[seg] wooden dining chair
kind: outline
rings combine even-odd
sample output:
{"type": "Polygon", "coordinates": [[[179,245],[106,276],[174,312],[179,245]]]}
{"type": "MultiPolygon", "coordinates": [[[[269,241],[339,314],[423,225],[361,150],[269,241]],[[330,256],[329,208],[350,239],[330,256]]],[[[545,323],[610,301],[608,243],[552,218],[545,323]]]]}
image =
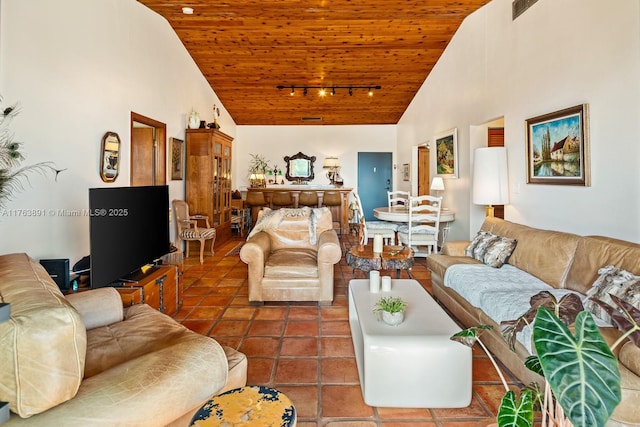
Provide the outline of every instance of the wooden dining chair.
{"type": "Polygon", "coordinates": [[[374,234],[381,234],[387,245],[395,244],[396,240],[396,231],[398,228],[398,224],[396,223],[381,220],[377,221],[366,221],[360,198],[358,194],[354,192],[354,195],[359,213],[361,224],[364,224],[364,240],[363,244],[367,244],[369,238],[373,238],[374,234]]]}
{"type": "Polygon", "coordinates": [[[425,196],[409,197],[409,222],[398,227],[397,235],[399,243],[405,246],[412,248],[414,252],[414,257],[426,257],[433,253],[438,253],[439,231],[442,197],[425,196]]]}

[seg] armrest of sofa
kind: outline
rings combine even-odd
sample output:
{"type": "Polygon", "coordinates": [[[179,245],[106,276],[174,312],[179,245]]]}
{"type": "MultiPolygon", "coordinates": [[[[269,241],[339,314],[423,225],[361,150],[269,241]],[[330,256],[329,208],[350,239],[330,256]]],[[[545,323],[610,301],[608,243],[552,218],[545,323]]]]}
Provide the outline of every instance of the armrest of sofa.
{"type": "Polygon", "coordinates": [[[100,427],[123,426],[151,427],[164,426],[191,410],[224,387],[228,373],[228,365],[224,350],[214,339],[193,333],[172,345],[129,360],[83,381],[75,397],[53,408],[27,419],[12,418],[9,425],[27,425],[36,427],[55,426],[87,426],[100,427]]]}
{"type": "Polygon", "coordinates": [[[446,255],[455,256],[465,256],[465,251],[466,247],[470,244],[470,241],[454,241],[450,242],[445,242],[445,243],[442,249],[442,254],[446,255]]]}
{"type": "Polygon", "coordinates": [[[249,275],[256,274],[256,277],[262,277],[264,273],[264,267],[271,251],[271,239],[266,232],[259,232],[247,240],[247,242],[241,247],[240,256],[241,260],[249,266],[249,275]]]}
{"type": "Polygon", "coordinates": [[[109,325],[113,323],[119,322],[124,319],[122,300],[118,291],[111,287],[105,287],[72,294],[66,296],[67,301],[74,307],[79,314],[87,330],[109,325]]]}
{"type": "Polygon", "coordinates": [[[335,230],[326,230],[320,234],[317,243],[317,257],[318,263],[329,263],[332,265],[337,263],[341,260],[342,254],[339,239],[335,230]]]}

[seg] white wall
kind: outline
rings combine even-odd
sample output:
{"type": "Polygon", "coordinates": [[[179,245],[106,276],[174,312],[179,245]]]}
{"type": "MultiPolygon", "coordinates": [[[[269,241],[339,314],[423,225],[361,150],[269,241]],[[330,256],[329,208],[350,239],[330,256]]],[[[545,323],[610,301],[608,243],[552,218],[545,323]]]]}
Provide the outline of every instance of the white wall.
{"type": "MultiPolygon", "coordinates": [[[[129,186],[130,111],[167,123],[167,137],[184,139],[186,115],[192,108],[199,112],[202,120],[213,121],[212,104],[222,105],[167,22],[160,16],[133,0],[88,1],[84,0],[0,0],[0,93],[4,99],[3,106],[19,101],[23,110],[10,126],[16,140],[24,142],[25,165],[49,160],[65,171],[55,180],[33,175],[30,184],[0,211],[0,253],[26,252],[35,258],[70,258],[72,263],[89,253],[88,217],[70,217],[57,214],[57,209],[78,210],[88,207],[88,187],[129,186]],[[117,132],[122,140],[121,173],[114,184],[104,184],[99,175],[101,138],[107,130],[117,132]],[[21,209],[42,209],[45,215],[35,217],[7,216],[21,209]]],[[[221,106],[220,129],[234,137],[236,124],[221,106]]],[[[169,181],[171,199],[184,197],[184,181],[169,181]]]]}
{"type": "Polygon", "coordinates": [[[504,116],[505,142],[508,152],[511,203],[505,209],[506,219],[538,227],[561,230],[582,234],[599,234],[640,242],[640,4],[634,0],[607,2],[599,0],[558,0],[538,2],[516,20],[511,20],[511,0],[494,0],[466,19],[398,124],[398,163],[409,161],[410,147],[431,139],[440,131],[458,127],[460,178],[446,180],[445,204],[456,211],[456,219],[450,235],[452,239],[465,239],[474,234],[484,215],[484,207],[472,205],[469,191],[473,149],[483,144],[473,133],[479,125],[504,116]],[[525,120],[539,115],[588,102],[590,114],[591,187],[584,187],[526,184],[525,120]]]}
{"type": "MultiPolygon", "coordinates": [[[[233,146],[233,184],[235,188],[248,186],[248,167],[251,154],[263,154],[271,165],[276,164],[280,169],[285,167],[283,158],[301,152],[309,156],[316,156],[313,184],[329,184],[325,171],[321,168],[325,157],[337,156],[341,166],[340,175],[344,178],[344,187],[357,189],[357,152],[392,152],[395,163],[396,125],[316,126],[237,126],[237,136],[233,146]]],[[[398,170],[395,170],[394,183],[398,182],[398,170]]]]}

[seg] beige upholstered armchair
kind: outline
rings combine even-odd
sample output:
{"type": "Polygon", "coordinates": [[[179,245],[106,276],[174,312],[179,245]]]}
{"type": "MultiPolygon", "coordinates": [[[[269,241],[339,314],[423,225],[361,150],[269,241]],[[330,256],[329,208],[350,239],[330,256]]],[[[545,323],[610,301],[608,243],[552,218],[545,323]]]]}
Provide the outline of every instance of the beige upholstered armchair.
{"type": "Polygon", "coordinates": [[[259,213],[257,222],[240,252],[241,260],[248,264],[248,276],[249,302],[277,301],[317,301],[321,304],[330,304],[333,299],[333,289],[334,265],[340,261],[342,254],[337,234],[333,227],[331,212],[328,208],[313,208],[306,207],[298,209],[284,209],[273,210],[266,208],[259,213]]]}

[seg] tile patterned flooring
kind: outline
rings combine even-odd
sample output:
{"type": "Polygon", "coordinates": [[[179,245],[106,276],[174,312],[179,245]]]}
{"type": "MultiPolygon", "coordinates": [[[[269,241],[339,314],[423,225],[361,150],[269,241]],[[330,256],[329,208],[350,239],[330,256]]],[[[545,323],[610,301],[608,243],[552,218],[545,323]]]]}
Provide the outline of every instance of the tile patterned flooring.
{"type": "MultiPolygon", "coordinates": [[[[335,267],[335,296],[332,306],[319,306],[314,303],[267,303],[261,307],[249,304],[247,293],[247,268],[238,255],[224,256],[242,240],[235,239],[226,243],[200,266],[198,257],[193,255],[185,260],[184,285],[184,305],[174,318],[192,330],[211,337],[246,354],[248,358],[248,384],[274,387],[285,393],[293,402],[298,412],[298,427],[393,427],[406,426],[473,427],[486,425],[493,421],[504,390],[496,373],[486,355],[475,345],[473,352],[473,398],[470,407],[458,409],[426,408],[393,408],[371,407],[365,404],[362,398],[348,320],[347,288],[353,272],[343,259],[335,267]]],[[[411,275],[429,291],[431,286],[430,275],[424,259],[417,259],[411,275]]],[[[350,248],[352,237],[342,237],[343,248],[350,248]]],[[[356,277],[365,278],[364,272],[356,272],[356,277]]]]}

